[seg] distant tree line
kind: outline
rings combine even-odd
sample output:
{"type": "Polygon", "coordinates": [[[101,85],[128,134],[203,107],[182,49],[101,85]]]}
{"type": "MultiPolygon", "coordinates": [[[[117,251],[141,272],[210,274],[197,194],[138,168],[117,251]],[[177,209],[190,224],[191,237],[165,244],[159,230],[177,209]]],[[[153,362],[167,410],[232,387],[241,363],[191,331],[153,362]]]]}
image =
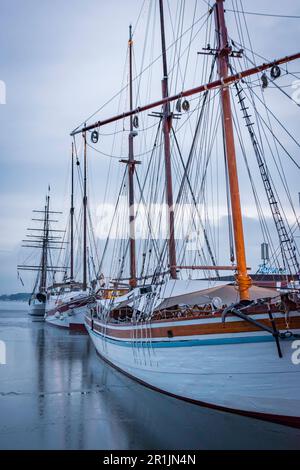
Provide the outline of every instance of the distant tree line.
{"type": "Polygon", "coordinates": [[[18,293],[14,294],[8,294],[0,295],[0,300],[3,301],[28,301],[31,295],[30,293],[18,293]]]}

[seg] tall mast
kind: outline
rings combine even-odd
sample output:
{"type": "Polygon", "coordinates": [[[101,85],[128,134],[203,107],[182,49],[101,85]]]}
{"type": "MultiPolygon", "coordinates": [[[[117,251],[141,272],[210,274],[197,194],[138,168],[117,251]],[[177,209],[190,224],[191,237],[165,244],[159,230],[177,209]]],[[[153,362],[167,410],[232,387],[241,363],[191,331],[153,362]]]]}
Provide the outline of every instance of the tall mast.
{"type": "MultiPolygon", "coordinates": [[[[38,275],[37,280],[39,291],[44,292],[47,286],[47,272],[50,271],[50,267],[48,267],[48,259],[50,250],[62,250],[57,246],[68,242],[61,241],[60,231],[64,233],[64,230],[56,230],[50,228],[50,222],[58,222],[58,220],[50,219],[50,215],[55,214],[62,214],[62,212],[50,211],[50,185],[45,200],[45,204],[43,210],[33,210],[34,213],[41,214],[41,218],[32,218],[32,221],[44,222],[41,228],[26,228],[30,232],[27,236],[22,247],[27,248],[36,248],[41,250],[41,257],[39,265],[28,265],[24,264],[18,265],[18,270],[33,271],[37,271],[38,275]],[[31,234],[32,230],[33,231],[38,234],[31,234]]],[[[57,272],[61,272],[65,273],[68,267],[64,266],[51,266],[51,270],[55,270],[57,272]]]]}
{"type": "Polygon", "coordinates": [[[86,131],[83,135],[84,143],[84,170],[83,191],[83,290],[87,290],[87,150],[86,131]]]}
{"type": "MultiPolygon", "coordinates": [[[[133,129],[133,116],[130,116],[130,132],[128,138],[129,149],[128,166],[129,192],[129,216],[130,238],[130,279],[129,283],[132,288],[136,287],[137,282],[136,279],[136,258],[135,235],[135,218],[134,195],[134,176],[135,168],[134,151],[133,140],[136,134],[133,129]]],[[[132,37],[132,27],[130,24],[129,29],[129,98],[130,110],[133,110],[133,99],[132,66],[132,48],[133,44],[132,37]]]]}
{"type": "Polygon", "coordinates": [[[70,279],[74,281],[74,144],[72,141],[72,151],[71,162],[72,166],[71,171],[71,195],[70,216],[70,279]]]}
{"type": "MultiPolygon", "coordinates": [[[[229,178],[231,204],[237,267],[237,273],[236,278],[239,290],[240,300],[249,300],[249,289],[251,286],[251,279],[247,272],[243,225],[239,188],[234,137],[230,92],[228,85],[221,88],[221,96],[224,134],[225,138],[226,161],[229,178]]],[[[217,37],[217,43],[218,51],[217,56],[219,77],[221,81],[228,77],[228,69],[230,50],[224,12],[224,0],[216,0],[215,9],[215,21],[217,37]]]]}
{"type": "Polygon", "coordinates": [[[46,288],[47,278],[47,264],[48,250],[49,228],[49,210],[50,196],[49,193],[46,197],[46,202],[44,212],[44,220],[43,239],[42,250],[41,271],[41,275],[39,289],[40,292],[44,292],[46,288]]]}
{"type": "MultiPolygon", "coordinates": [[[[170,132],[172,123],[169,102],[166,102],[163,106],[163,127],[164,145],[165,167],[166,189],[166,200],[168,208],[168,229],[169,233],[168,246],[169,255],[170,275],[172,279],[177,279],[176,268],[176,250],[175,241],[174,218],[173,196],[172,179],[171,157],[170,146],[170,132]]],[[[164,18],[163,0],[159,0],[161,34],[162,56],[163,68],[162,91],[162,97],[167,98],[169,93],[168,88],[168,74],[167,61],[165,37],[164,18]]]]}

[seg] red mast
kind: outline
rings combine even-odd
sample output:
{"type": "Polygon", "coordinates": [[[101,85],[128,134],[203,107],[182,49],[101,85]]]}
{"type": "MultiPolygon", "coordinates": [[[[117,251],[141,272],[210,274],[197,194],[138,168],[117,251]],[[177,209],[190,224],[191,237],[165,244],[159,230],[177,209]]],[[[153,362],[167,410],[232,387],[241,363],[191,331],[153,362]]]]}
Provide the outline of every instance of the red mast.
{"type": "Polygon", "coordinates": [[[42,248],[41,276],[39,290],[41,292],[45,292],[46,288],[47,280],[47,263],[48,253],[49,231],[49,212],[50,196],[49,194],[50,188],[46,197],[46,203],[44,213],[44,222],[42,248]]]}
{"type": "Polygon", "coordinates": [[[71,197],[70,218],[70,281],[74,280],[74,144],[72,141],[72,145],[71,166],[72,164],[71,173],[71,197]]]}
{"type": "MultiPolygon", "coordinates": [[[[247,272],[243,226],[239,187],[236,157],[232,115],[231,106],[230,91],[228,86],[221,87],[221,97],[223,116],[223,123],[225,139],[226,160],[229,178],[232,215],[237,266],[236,280],[239,288],[240,300],[249,300],[249,289],[251,286],[251,279],[247,272]]],[[[216,0],[215,9],[215,21],[217,37],[217,43],[218,51],[217,55],[219,76],[221,81],[228,77],[228,69],[229,57],[231,50],[229,46],[224,11],[224,0],[216,0]]]]}
{"type": "MultiPolygon", "coordinates": [[[[172,279],[177,279],[176,266],[176,250],[175,241],[174,218],[173,196],[172,181],[171,153],[170,150],[170,132],[172,123],[171,120],[170,106],[168,101],[163,104],[163,124],[164,146],[165,166],[166,188],[166,200],[168,208],[168,226],[169,232],[168,234],[169,238],[168,242],[170,273],[172,279]]],[[[163,68],[162,91],[162,99],[168,98],[168,74],[167,61],[165,37],[164,19],[163,0],[159,0],[160,14],[161,37],[163,68]]]]}
{"type": "MultiPolygon", "coordinates": [[[[135,222],[134,189],[134,178],[135,166],[133,140],[136,135],[136,133],[133,128],[133,117],[131,114],[130,119],[130,132],[128,138],[129,149],[128,160],[128,168],[129,190],[129,220],[130,234],[129,232],[130,240],[130,279],[129,283],[132,288],[136,287],[137,282],[136,279],[136,264],[135,229],[135,222]]],[[[132,38],[132,27],[130,24],[129,29],[129,92],[130,110],[134,109],[133,108],[133,98],[132,75],[132,47],[133,43],[132,38]]]]}
{"type": "Polygon", "coordinates": [[[84,165],[83,186],[83,290],[87,290],[87,148],[86,131],[83,135],[84,143],[84,165]]]}

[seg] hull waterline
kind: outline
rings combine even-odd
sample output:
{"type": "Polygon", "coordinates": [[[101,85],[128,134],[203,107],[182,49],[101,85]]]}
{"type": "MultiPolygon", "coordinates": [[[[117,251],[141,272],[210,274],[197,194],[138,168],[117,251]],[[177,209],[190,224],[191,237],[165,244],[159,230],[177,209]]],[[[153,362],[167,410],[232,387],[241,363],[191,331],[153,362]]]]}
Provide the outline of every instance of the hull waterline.
{"type": "Polygon", "coordinates": [[[47,304],[45,318],[46,323],[52,326],[73,330],[84,332],[86,332],[85,324],[84,319],[89,304],[91,300],[90,296],[81,297],[81,295],[78,299],[74,298],[70,299],[63,299],[58,302],[55,299],[47,304]]]}
{"type": "Polygon", "coordinates": [[[52,318],[46,317],[45,321],[46,321],[47,324],[58,328],[62,328],[71,330],[76,331],[86,332],[86,329],[83,320],[85,313],[82,313],[82,315],[77,315],[75,319],[73,318],[71,319],[66,316],[64,317],[56,318],[52,318]]]}
{"type": "MultiPolygon", "coordinates": [[[[146,386],[165,394],[200,405],[271,421],[292,426],[300,427],[300,400],[299,396],[300,380],[300,367],[292,363],[292,340],[286,339],[281,342],[283,357],[279,358],[275,341],[271,335],[263,331],[255,332],[211,334],[152,339],[150,329],[142,340],[139,332],[131,330],[126,339],[100,332],[97,322],[87,318],[86,323],[87,329],[98,353],[106,362],[133,379],[146,386]]],[[[125,326],[110,328],[123,331],[125,326]]]]}
{"type": "Polygon", "coordinates": [[[45,303],[35,302],[30,304],[28,314],[33,317],[39,317],[43,318],[45,314],[45,303]]]}

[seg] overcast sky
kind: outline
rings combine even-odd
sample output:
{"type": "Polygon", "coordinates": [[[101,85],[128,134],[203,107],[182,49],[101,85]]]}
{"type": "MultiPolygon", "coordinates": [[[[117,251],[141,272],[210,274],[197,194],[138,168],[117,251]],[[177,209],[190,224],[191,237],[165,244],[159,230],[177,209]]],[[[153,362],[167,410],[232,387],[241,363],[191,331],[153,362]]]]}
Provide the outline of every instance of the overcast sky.
{"type": "MultiPolygon", "coordinates": [[[[0,220],[1,224],[0,253],[0,293],[9,293],[23,290],[17,279],[16,268],[20,244],[31,216],[31,210],[42,206],[47,186],[51,184],[52,205],[54,209],[67,211],[67,198],[70,146],[69,132],[100,106],[120,88],[129,23],[135,24],[142,5],[143,0],[14,0],[1,0],[0,31],[1,50],[0,55],[0,79],[6,83],[6,104],[0,104],[1,129],[0,134],[1,168],[0,179],[0,220]]],[[[256,51],[271,59],[299,51],[300,19],[257,17],[249,16],[249,28],[254,38],[256,51]]],[[[250,2],[244,1],[245,10],[300,15],[300,3],[296,0],[254,0],[250,2]]],[[[299,130],[299,121],[295,121],[296,111],[287,107],[284,113],[288,118],[292,116],[291,123],[294,131],[299,130]]],[[[94,171],[93,184],[104,186],[106,174],[94,171]]],[[[179,0],[169,0],[170,9],[175,12],[179,0]]],[[[192,12],[195,0],[186,0],[186,9],[192,12]]],[[[205,14],[206,8],[204,0],[198,0],[205,14]]],[[[295,195],[299,189],[294,181],[292,189],[295,195]]],[[[231,0],[225,2],[227,8],[232,7],[231,0]]],[[[170,36],[167,22],[167,41],[170,36]]],[[[112,106],[109,111],[118,110],[112,106]]],[[[30,290],[30,286],[26,286],[25,290],[30,290]]]]}

